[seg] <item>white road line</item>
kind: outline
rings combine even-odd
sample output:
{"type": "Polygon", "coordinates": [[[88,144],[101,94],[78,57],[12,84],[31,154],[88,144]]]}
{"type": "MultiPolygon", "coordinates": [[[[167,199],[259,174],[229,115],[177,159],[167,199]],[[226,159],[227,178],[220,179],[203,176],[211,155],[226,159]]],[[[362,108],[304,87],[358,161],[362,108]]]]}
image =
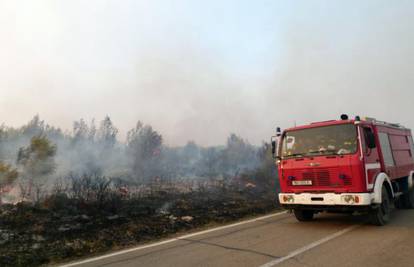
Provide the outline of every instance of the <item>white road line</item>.
{"type": "Polygon", "coordinates": [[[353,225],[326,237],[316,241],[294,251],[283,257],[276,259],[265,264],[260,266],[261,267],[271,267],[281,263],[294,257],[298,255],[314,248],[320,245],[338,237],[345,234],[346,233],[351,231],[360,226],[361,225],[353,225]]]}
{"type": "Polygon", "coordinates": [[[212,232],[226,229],[242,225],[277,216],[288,213],[284,211],[282,212],[276,213],[240,222],[228,225],[218,227],[198,232],[181,236],[176,238],[174,238],[159,242],[133,248],[120,251],[113,253],[108,254],[101,256],[95,257],[80,261],[71,263],[65,265],[61,265],[61,267],[68,267],[75,266],[96,261],[128,253],[141,250],[158,246],[170,243],[184,239],[187,239],[196,236],[206,234],[212,232]]]}

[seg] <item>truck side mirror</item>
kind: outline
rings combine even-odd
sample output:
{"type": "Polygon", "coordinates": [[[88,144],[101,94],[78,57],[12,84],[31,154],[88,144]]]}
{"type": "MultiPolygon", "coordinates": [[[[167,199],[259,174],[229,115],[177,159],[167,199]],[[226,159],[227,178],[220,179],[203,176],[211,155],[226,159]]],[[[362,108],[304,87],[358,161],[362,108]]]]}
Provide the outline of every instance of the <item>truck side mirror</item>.
{"type": "Polygon", "coordinates": [[[280,127],[276,127],[276,136],[279,137],[281,136],[281,128],[280,127]]]}
{"type": "Polygon", "coordinates": [[[276,136],[272,136],[271,138],[272,154],[273,158],[279,160],[280,160],[280,157],[277,152],[278,148],[277,145],[277,140],[282,134],[281,128],[280,127],[276,127],[276,136]]]}
{"type": "Polygon", "coordinates": [[[277,136],[272,136],[271,140],[271,144],[272,156],[274,159],[278,159],[279,161],[280,157],[277,152],[278,147],[277,146],[277,139],[276,141],[277,136]]]}

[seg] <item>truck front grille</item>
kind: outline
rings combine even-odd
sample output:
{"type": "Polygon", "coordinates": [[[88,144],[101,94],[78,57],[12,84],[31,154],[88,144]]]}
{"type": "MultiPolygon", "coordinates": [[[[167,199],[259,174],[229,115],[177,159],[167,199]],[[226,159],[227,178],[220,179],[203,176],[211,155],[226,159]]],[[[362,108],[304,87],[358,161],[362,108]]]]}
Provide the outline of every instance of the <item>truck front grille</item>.
{"type": "MultiPolygon", "coordinates": [[[[312,180],[312,186],[332,187],[333,186],[337,187],[338,186],[348,186],[352,185],[352,181],[349,176],[343,177],[345,178],[340,180],[338,170],[335,168],[327,168],[323,169],[314,169],[300,170],[294,171],[293,176],[295,180],[312,180]]],[[[292,186],[292,181],[289,181],[288,184],[292,186]]]]}
{"type": "Polygon", "coordinates": [[[302,180],[312,180],[312,184],[316,186],[330,186],[330,174],[329,170],[318,170],[314,171],[307,171],[302,173],[302,180]]]}

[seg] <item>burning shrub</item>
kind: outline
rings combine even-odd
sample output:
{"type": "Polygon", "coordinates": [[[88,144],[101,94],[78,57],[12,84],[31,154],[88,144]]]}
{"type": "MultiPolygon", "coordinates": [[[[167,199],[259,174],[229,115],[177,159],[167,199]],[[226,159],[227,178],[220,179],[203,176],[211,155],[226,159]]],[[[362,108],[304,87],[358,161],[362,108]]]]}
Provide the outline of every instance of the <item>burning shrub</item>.
{"type": "Polygon", "coordinates": [[[18,173],[17,170],[12,168],[11,165],[7,164],[3,162],[0,162],[0,190],[7,186],[12,184],[17,178],[18,177],[18,173]]]}
{"type": "Polygon", "coordinates": [[[18,173],[16,169],[12,168],[11,165],[7,164],[3,162],[0,162],[0,204],[2,203],[1,196],[2,198],[3,194],[11,190],[11,187],[14,182],[18,177],[18,173]]]}
{"type": "Polygon", "coordinates": [[[29,146],[25,148],[24,147],[19,149],[17,160],[18,164],[22,167],[23,171],[22,180],[20,183],[22,198],[29,198],[38,202],[42,196],[42,188],[47,181],[47,177],[55,171],[56,167],[54,157],[56,154],[57,147],[51,143],[47,137],[43,135],[39,135],[32,138],[29,146]]]}

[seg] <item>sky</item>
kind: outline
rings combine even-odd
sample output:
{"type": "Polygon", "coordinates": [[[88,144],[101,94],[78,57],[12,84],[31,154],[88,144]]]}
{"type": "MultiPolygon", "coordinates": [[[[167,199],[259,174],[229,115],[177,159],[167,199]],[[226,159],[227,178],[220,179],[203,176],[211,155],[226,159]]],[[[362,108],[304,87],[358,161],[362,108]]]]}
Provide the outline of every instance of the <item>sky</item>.
{"type": "Polygon", "coordinates": [[[49,123],[70,131],[74,120],[101,120],[108,114],[120,131],[121,142],[139,120],[151,125],[162,134],[168,145],[182,145],[191,140],[204,146],[224,144],[230,133],[237,133],[254,144],[269,140],[276,126],[284,127],[339,118],[340,114],[367,116],[414,127],[414,1],[319,1],[209,0],[144,1],[134,0],[36,0],[0,0],[0,123],[19,127],[37,114],[49,123]]]}

